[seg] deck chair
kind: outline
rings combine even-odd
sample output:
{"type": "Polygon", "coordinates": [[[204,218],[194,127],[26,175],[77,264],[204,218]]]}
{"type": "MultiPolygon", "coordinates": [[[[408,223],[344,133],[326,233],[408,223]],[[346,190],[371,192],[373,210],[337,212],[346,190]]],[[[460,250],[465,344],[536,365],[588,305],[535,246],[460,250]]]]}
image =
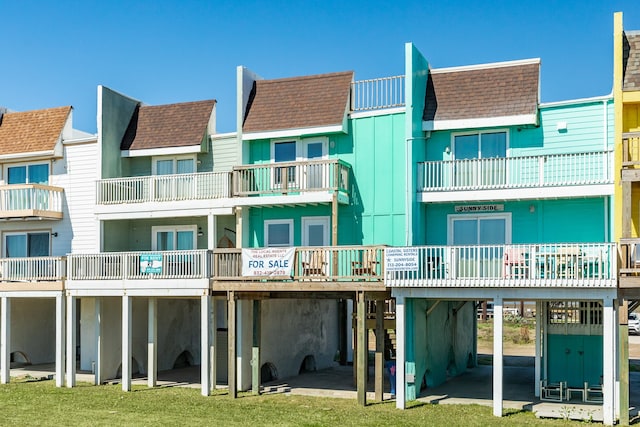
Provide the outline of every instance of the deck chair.
{"type": "Polygon", "coordinates": [[[307,255],[308,257],[307,261],[302,261],[302,276],[326,276],[325,265],[326,267],[327,263],[324,258],[324,252],[320,251],[314,251],[307,255]]]}
{"type": "Polygon", "coordinates": [[[520,279],[529,277],[529,271],[528,254],[519,248],[507,248],[504,252],[503,277],[506,278],[518,278],[520,279]]]}
{"type": "Polygon", "coordinates": [[[581,254],[580,248],[576,246],[569,247],[562,247],[557,250],[557,278],[578,278],[582,275],[580,265],[579,267],[578,259],[581,254]]]}
{"type": "Polygon", "coordinates": [[[352,261],[352,274],[355,276],[360,276],[367,275],[372,276],[377,275],[377,270],[376,265],[380,263],[377,260],[376,253],[376,249],[365,249],[362,253],[362,261],[352,261]]]}
{"type": "Polygon", "coordinates": [[[551,383],[546,380],[540,380],[540,400],[545,401],[556,401],[560,402],[564,399],[564,395],[566,387],[566,383],[561,381],[556,383],[551,383]]]}

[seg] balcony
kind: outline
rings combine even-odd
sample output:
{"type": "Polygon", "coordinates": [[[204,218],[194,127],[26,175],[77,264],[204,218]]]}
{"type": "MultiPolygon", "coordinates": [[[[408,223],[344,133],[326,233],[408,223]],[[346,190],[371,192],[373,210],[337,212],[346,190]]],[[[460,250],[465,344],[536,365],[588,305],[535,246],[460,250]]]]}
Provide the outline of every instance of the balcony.
{"type": "Polygon", "coordinates": [[[8,258],[0,259],[0,290],[62,290],[62,283],[65,277],[66,259],[63,257],[29,257],[27,258],[8,258]]]}
{"type": "Polygon", "coordinates": [[[213,290],[280,291],[355,291],[359,290],[384,291],[384,246],[335,246],[331,247],[295,247],[291,275],[284,276],[242,275],[242,249],[217,249],[213,251],[213,290]]]}
{"type": "Polygon", "coordinates": [[[167,202],[217,199],[230,197],[230,173],[193,173],[191,174],[161,175],[108,179],[98,180],[97,185],[97,205],[103,205],[157,202],[167,202]]]}
{"type": "Polygon", "coordinates": [[[640,132],[632,132],[628,133],[623,133],[622,138],[622,179],[625,181],[640,181],[640,168],[636,168],[640,165],[640,132]]]}
{"type": "Polygon", "coordinates": [[[353,112],[370,111],[384,109],[404,107],[405,105],[404,75],[356,81],[352,83],[351,109],[353,112]]]}
{"type": "Polygon", "coordinates": [[[391,287],[450,288],[488,287],[495,288],[616,288],[616,251],[614,243],[564,243],[556,244],[499,245],[485,246],[431,246],[404,248],[406,252],[400,257],[385,253],[386,270],[385,283],[391,287]]]}
{"type": "Polygon", "coordinates": [[[430,161],[418,163],[418,178],[417,189],[422,202],[480,200],[542,198],[545,194],[539,190],[553,188],[546,197],[567,197],[609,195],[613,195],[613,151],[609,151],[496,158],[455,160],[451,161],[430,161]]]}
{"type": "Polygon", "coordinates": [[[250,198],[244,201],[237,201],[235,203],[248,205],[331,202],[335,193],[339,203],[349,203],[351,166],[347,163],[337,158],[327,160],[315,160],[295,162],[285,162],[236,166],[233,170],[233,196],[250,198]],[[262,200],[255,200],[258,196],[262,200]]]}
{"type": "Polygon", "coordinates": [[[620,274],[619,283],[620,288],[640,288],[640,238],[627,238],[623,239],[620,239],[619,248],[620,265],[619,274],[620,274]]]}
{"type": "Polygon", "coordinates": [[[11,219],[38,219],[57,220],[62,219],[62,202],[63,188],[39,184],[11,184],[13,185],[0,186],[0,219],[8,220],[11,219]]]}

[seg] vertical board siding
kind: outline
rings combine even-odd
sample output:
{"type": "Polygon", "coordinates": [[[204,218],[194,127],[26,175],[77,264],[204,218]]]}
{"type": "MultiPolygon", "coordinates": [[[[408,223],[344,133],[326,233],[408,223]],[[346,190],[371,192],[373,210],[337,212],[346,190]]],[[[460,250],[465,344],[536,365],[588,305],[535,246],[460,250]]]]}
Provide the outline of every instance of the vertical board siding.
{"type": "MultiPolygon", "coordinates": [[[[68,235],[72,236],[70,252],[74,253],[89,252],[95,252],[99,250],[99,226],[93,211],[96,198],[95,190],[98,166],[97,159],[97,143],[86,143],[88,144],[70,145],[65,147],[65,156],[68,164],[67,181],[65,185],[66,211],[63,216],[69,219],[73,229],[68,231],[68,235]]],[[[57,238],[53,238],[54,242],[62,236],[61,232],[57,238]]]]}

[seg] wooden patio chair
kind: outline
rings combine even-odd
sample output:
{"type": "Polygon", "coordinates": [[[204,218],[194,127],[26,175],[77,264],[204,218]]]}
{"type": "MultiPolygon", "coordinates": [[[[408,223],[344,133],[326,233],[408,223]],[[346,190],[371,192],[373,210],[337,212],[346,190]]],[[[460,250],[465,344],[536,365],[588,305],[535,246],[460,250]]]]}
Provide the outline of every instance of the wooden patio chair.
{"type": "Polygon", "coordinates": [[[355,276],[362,276],[366,275],[371,276],[377,275],[377,270],[376,265],[379,264],[376,257],[376,249],[365,249],[362,253],[362,261],[352,261],[352,274],[355,276]]]}
{"type": "Polygon", "coordinates": [[[309,254],[307,261],[302,261],[302,276],[326,276],[326,272],[325,267],[327,263],[324,258],[324,252],[320,251],[314,251],[309,254]]]}
{"type": "Polygon", "coordinates": [[[504,252],[503,275],[504,278],[514,278],[521,279],[529,277],[529,265],[528,254],[519,248],[507,248],[504,252]]]}

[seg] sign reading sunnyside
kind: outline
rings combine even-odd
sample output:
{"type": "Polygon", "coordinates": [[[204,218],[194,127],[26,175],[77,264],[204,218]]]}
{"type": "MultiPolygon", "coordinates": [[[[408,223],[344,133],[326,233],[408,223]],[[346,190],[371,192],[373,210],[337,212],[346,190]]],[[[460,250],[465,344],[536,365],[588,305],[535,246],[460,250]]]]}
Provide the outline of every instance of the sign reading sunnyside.
{"type": "Polygon", "coordinates": [[[292,276],[295,248],[282,247],[282,248],[242,249],[242,276],[264,276],[268,277],[273,276],[292,276]]]}

